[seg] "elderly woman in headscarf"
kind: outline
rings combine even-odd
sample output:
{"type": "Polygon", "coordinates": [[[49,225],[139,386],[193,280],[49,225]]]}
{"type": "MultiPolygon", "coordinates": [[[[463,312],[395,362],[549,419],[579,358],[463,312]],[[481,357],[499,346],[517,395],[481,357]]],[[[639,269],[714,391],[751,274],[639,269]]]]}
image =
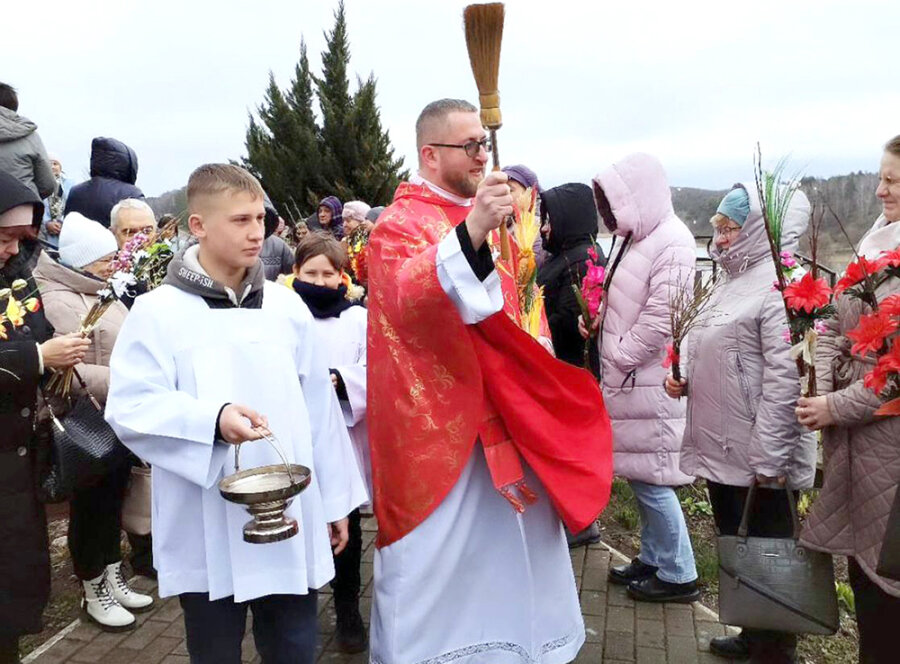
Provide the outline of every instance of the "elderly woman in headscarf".
{"type": "MultiPolygon", "coordinates": [[[[815,470],[816,440],[797,423],[792,409],[801,393],[796,364],[783,337],[787,322],[781,294],[772,288],[776,273],[755,185],[736,185],[723,199],[711,220],[714,230],[714,247],[710,254],[722,270],[704,316],[690,334],[685,377],[679,383],[669,373],[664,387],[671,398],[686,396],[687,418],[682,444],[680,467],[685,474],[705,478],[718,532],[723,535],[736,535],[750,486],[759,483],[750,512],[749,535],[763,537],[792,537],[793,521],[784,487],[796,492],[812,486],[815,470]]],[[[775,663],[795,661],[796,635],[779,632],[745,629],[739,635],[713,638],[709,646],[712,653],[725,657],[775,663]]],[[[783,248],[795,250],[798,236],[808,227],[811,206],[803,192],[795,191],[785,218],[783,248]]]]}
{"type": "Polygon", "coordinates": [[[342,214],[343,208],[341,201],[335,196],[328,196],[320,201],[316,214],[309,216],[306,221],[309,231],[322,230],[330,232],[336,239],[341,240],[344,235],[342,214]]]}

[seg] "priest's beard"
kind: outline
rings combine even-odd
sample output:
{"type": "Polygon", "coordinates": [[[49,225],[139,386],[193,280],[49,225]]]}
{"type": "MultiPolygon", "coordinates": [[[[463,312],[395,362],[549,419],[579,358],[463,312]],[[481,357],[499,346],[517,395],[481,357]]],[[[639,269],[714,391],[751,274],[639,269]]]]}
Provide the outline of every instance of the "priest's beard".
{"type": "Polygon", "coordinates": [[[476,194],[478,185],[482,178],[480,178],[476,181],[473,181],[473,176],[467,171],[459,173],[450,173],[445,176],[445,180],[448,190],[457,195],[467,198],[473,198],[476,194]]]}

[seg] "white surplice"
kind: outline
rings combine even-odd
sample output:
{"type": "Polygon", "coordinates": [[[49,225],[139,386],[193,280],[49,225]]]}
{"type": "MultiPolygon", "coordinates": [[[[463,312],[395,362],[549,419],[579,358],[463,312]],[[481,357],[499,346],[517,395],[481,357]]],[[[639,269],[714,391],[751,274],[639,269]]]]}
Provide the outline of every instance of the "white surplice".
{"type": "Polygon", "coordinates": [[[366,357],[367,311],[361,306],[354,306],[342,311],[338,317],[316,318],[314,322],[321,351],[329,368],[337,370],[343,379],[348,399],[340,401],[344,417],[360,468],[366,481],[366,486],[369,496],[372,492],[371,465],[366,418],[366,384],[367,374],[366,357]]]}
{"type": "MultiPolygon", "coordinates": [[[[159,574],[159,596],[208,591],[211,600],[233,595],[237,602],[273,594],[304,594],[327,583],[335,575],[327,524],[342,518],[368,498],[324,359],[316,344],[312,315],[300,298],[280,285],[265,283],[262,309],[211,309],[201,297],[166,284],[137,299],[119,335],[110,363],[111,378],[106,416],[124,444],[153,466],[152,530],[154,562],[159,574]],[[241,528],[251,518],[243,507],[223,500],[216,483],[234,470],[234,447],[214,440],[217,417],[225,402],[245,405],[266,416],[290,463],[306,464],[312,471],[312,481],[286,511],[299,523],[300,533],[288,540],[269,544],[244,543],[241,528]]],[[[279,463],[278,453],[262,440],[241,445],[241,469],[279,463]]]]}
{"type": "MultiPolygon", "coordinates": [[[[540,498],[519,515],[494,486],[479,442],[455,486],[432,514],[405,537],[376,551],[370,659],[373,664],[562,664],[573,660],[586,639],[574,575],[562,524],[539,480],[527,469],[527,482],[540,498]]],[[[466,323],[475,323],[502,309],[502,294],[496,272],[480,283],[463,255],[455,232],[451,232],[439,245],[436,264],[439,281],[466,323]]]]}

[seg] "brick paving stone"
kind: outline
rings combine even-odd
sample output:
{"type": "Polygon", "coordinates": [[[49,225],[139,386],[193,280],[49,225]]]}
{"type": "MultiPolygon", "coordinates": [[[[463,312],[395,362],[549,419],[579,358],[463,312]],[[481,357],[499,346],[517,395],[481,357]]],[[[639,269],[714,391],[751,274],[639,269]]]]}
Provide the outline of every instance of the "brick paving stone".
{"type": "Polygon", "coordinates": [[[651,648],[638,646],[637,651],[636,664],[666,664],[666,653],[664,649],[651,648]]]}
{"type": "Polygon", "coordinates": [[[42,655],[40,660],[42,664],[55,664],[64,662],[86,644],[85,642],[73,639],[64,638],[42,655]]]}
{"type": "Polygon", "coordinates": [[[167,655],[172,654],[181,641],[175,638],[160,636],[149,643],[146,647],[139,651],[133,661],[136,664],[159,664],[167,655]]]}
{"type": "Polygon", "coordinates": [[[166,623],[158,621],[149,621],[132,631],[117,647],[135,650],[142,650],[152,641],[170,626],[166,623]]]}
{"type": "Polygon", "coordinates": [[[656,619],[650,620],[638,619],[636,627],[636,642],[639,647],[665,648],[665,625],[663,621],[656,619]]]}
{"type": "Polygon", "coordinates": [[[623,632],[634,634],[635,629],[635,616],[633,608],[617,606],[609,606],[607,612],[606,631],[623,632]]]}
{"type": "MultiPolygon", "coordinates": [[[[674,608],[679,605],[666,605],[665,612],[665,619],[667,634],[671,636],[681,636],[694,638],[694,629],[693,614],[688,605],[687,611],[674,608]]],[[[687,605],[680,605],[684,607],[687,605]]]]}
{"type": "Polygon", "coordinates": [[[83,620],[82,619],[72,631],[67,634],[66,638],[84,642],[93,640],[99,632],[97,627],[83,620]]]}
{"type": "Polygon", "coordinates": [[[595,643],[602,643],[604,631],[604,618],[599,616],[584,616],[586,638],[586,642],[595,643]]]}
{"type": "Polygon", "coordinates": [[[638,619],[647,619],[664,620],[664,604],[645,602],[636,602],[635,605],[636,615],[638,619]]]}
{"type": "Polygon", "coordinates": [[[163,636],[185,639],[186,633],[185,626],[183,620],[174,620],[162,633],[163,636]]]}
{"type": "Polygon", "coordinates": [[[597,664],[602,661],[603,643],[585,643],[574,662],[574,664],[597,664]]]}
{"type": "Polygon", "coordinates": [[[610,555],[608,551],[600,549],[588,549],[586,555],[585,563],[587,567],[592,568],[594,567],[608,569],[610,560],[610,555]]]}
{"type": "Polygon", "coordinates": [[[633,632],[627,632],[607,631],[604,636],[605,640],[604,647],[604,661],[608,659],[621,660],[632,662],[635,660],[634,636],[633,632]]]}
{"type": "Polygon", "coordinates": [[[698,660],[698,652],[696,639],[692,636],[674,636],[670,634],[667,639],[667,644],[666,651],[668,664],[697,664],[698,660]]]}
{"type": "Polygon", "coordinates": [[[608,591],[607,574],[607,570],[599,567],[594,567],[585,569],[583,576],[582,589],[587,590],[608,591]]]}
{"type": "Polygon", "coordinates": [[[163,660],[162,664],[190,664],[190,660],[188,656],[180,655],[169,655],[163,660]]]}
{"type": "Polygon", "coordinates": [[[170,597],[163,600],[159,609],[156,610],[148,616],[152,620],[157,621],[170,622],[182,616],[182,611],[178,597],[170,597]]]}
{"type": "Polygon", "coordinates": [[[581,606],[583,615],[604,615],[607,600],[606,593],[596,591],[586,590],[581,592],[581,606]]]}
{"type": "Polygon", "coordinates": [[[90,663],[102,661],[105,655],[120,643],[126,636],[127,634],[103,632],[99,632],[97,636],[74,655],[71,660],[77,662],[85,662],[90,663]]]}
{"type": "Polygon", "coordinates": [[[616,606],[635,607],[635,601],[627,595],[626,587],[613,584],[610,584],[608,591],[608,603],[612,606],[616,606]]]}
{"type": "Polygon", "coordinates": [[[585,549],[581,547],[571,550],[570,551],[570,558],[574,574],[578,576],[582,574],[584,569],[585,555],[585,549]]]}

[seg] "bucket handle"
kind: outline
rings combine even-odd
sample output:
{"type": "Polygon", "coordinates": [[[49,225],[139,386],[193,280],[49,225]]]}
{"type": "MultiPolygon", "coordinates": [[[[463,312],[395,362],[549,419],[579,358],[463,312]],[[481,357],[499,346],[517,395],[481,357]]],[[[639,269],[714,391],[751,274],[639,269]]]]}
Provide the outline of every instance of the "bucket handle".
{"type": "MultiPolygon", "coordinates": [[[[294,480],[290,464],[288,463],[282,447],[277,438],[266,428],[262,426],[258,426],[253,429],[258,433],[273,447],[283,463],[287,471],[291,484],[293,484],[294,480]]],[[[239,461],[239,456],[240,448],[243,443],[239,443],[235,445],[235,472],[240,472],[239,461]]]]}

